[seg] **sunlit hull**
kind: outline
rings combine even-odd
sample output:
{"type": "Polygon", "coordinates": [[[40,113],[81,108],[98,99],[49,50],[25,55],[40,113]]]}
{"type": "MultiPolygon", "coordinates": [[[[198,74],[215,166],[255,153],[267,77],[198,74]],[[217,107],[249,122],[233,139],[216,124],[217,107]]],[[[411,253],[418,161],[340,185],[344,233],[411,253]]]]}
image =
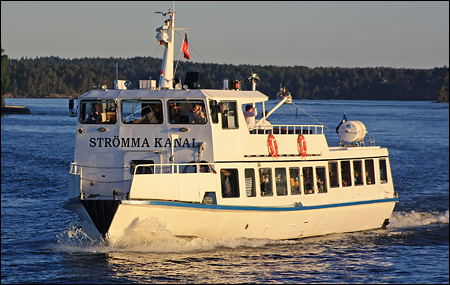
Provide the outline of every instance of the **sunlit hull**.
{"type": "MultiPolygon", "coordinates": [[[[123,201],[119,204],[109,227],[103,236],[112,244],[130,238],[138,236],[151,234],[155,223],[161,224],[175,236],[192,236],[204,238],[249,238],[290,239],[336,233],[341,233],[380,228],[384,226],[385,221],[389,219],[398,198],[366,201],[318,206],[280,207],[219,206],[215,205],[198,205],[187,203],[160,201],[123,201]]],[[[82,213],[80,207],[77,212],[82,213]]]]}

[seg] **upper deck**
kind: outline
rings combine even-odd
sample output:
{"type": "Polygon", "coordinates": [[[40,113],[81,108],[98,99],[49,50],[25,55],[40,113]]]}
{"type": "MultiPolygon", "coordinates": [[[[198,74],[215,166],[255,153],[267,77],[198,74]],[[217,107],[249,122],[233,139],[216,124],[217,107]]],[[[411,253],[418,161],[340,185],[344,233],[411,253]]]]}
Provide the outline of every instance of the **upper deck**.
{"type": "Polygon", "coordinates": [[[260,117],[261,124],[257,125],[255,131],[250,131],[244,116],[244,107],[248,104],[263,103],[268,100],[267,96],[258,91],[216,90],[195,89],[191,90],[92,90],[78,98],[79,116],[75,158],[76,162],[85,165],[95,165],[100,166],[112,165],[128,166],[131,160],[136,159],[144,153],[148,153],[147,158],[155,163],[182,163],[194,161],[206,161],[210,162],[262,160],[289,159],[329,159],[340,155],[335,152],[331,155],[323,130],[323,125],[276,125],[260,117]],[[268,140],[271,133],[274,137],[279,157],[272,157],[268,147],[268,140]],[[299,149],[299,135],[303,135],[307,148],[306,156],[301,156],[299,149]],[[101,120],[93,122],[90,118],[94,105],[98,105],[101,120]],[[198,119],[192,114],[195,105],[200,105],[203,110],[204,118],[198,119]],[[112,152],[116,158],[110,157],[112,152]]]}

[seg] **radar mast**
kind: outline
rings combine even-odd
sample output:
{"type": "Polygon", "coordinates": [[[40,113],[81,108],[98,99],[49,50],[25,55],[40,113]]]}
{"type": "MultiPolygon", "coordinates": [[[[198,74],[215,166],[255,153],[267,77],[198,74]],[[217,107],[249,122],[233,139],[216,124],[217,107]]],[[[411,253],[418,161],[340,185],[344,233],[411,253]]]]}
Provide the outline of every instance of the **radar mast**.
{"type": "Polygon", "coordinates": [[[168,15],[170,17],[164,21],[164,25],[156,29],[157,34],[156,36],[157,42],[165,48],[164,53],[160,75],[159,84],[159,88],[164,89],[173,89],[173,85],[174,73],[173,69],[174,51],[174,30],[187,30],[185,29],[175,29],[175,12],[170,9],[169,8],[168,12],[154,12],[159,13],[164,17],[168,15]]]}

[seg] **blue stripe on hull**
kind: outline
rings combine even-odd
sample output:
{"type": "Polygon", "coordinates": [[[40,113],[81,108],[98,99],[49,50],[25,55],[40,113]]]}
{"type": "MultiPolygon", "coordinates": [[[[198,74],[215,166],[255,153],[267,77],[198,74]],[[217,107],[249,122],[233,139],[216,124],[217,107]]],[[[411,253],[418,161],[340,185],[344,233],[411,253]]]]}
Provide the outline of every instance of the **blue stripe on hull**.
{"type": "Polygon", "coordinates": [[[194,203],[188,203],[167,201],[151,200],[139,201],[141,200],[122,200],[122,204],[129,205],[150,205],[161,206],[178,207],[189,208],[204,209],[223,210],[246,211],[275,211],[279,212],[288,211],[299,211],[331,208],[361,205],[379,203],[393,202],[397,202],[400,200],[397,198],[390,198],[388,199],[382,199],[362,201],[331,204],[324,205],[308,206],[300,206],[296,207],[292,206],[278,207],[250,206],[241,206],[219,205],[200,204],[194,203]]]}

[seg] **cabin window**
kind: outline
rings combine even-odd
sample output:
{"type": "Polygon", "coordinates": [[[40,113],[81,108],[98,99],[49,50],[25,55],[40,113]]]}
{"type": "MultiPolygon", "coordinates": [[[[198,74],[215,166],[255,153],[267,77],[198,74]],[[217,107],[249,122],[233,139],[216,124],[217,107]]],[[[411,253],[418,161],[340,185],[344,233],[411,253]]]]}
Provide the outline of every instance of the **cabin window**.
{"type": "Polygon", "coordinates": [[[275,174],[276,188],[277,196],[283,196],[287,195],[287,184],[286,169],[284,168],[276,168],[275,170],[275,174]]]}
{"type": "Polygon", "coordinates": [[[81,124],[115,124],[117,120],[116,113],[116,103],[112,100],[99,100],[95,101],[81,101],[81,110],[79,119],[81,124]]]}
{"type": "Polygon", "coordinates": [[[137,167],[135,174],[153,174],[154,172],[154,165],[153,167],[154,161],[152,160],[131,160],[130,163],[130,173],[133,174],[136,167],[137,167]]]}
{"type": "Polygon", "coordinates": [[[303,185],[304,193],[307,194],[312,194],[314,193],[313,184],[313,179],[312,181],[313,173],[313,167],[303,167],[302,170],[303,181],[303,185]]]}
{"type": "Polygon", "coordinates": [[[201,100],[169,100],[168,102],[169,122],[172,124],[207,124],[207,114],[205,110],[205,103],[201,100]]]}
{"type": "Polygon", "coordinates": [[[350,161],[341,161],[341,168],[342,186],[344,187],[351,186],[352,184],[351,176],[350,171],[350,161]]]}
{"type": "Polygon", "coordinates": [[[353,160],[353,165],[354,177],[355,185],[363,185],[362,168],[362,161],[358,160],[354,161],[353,160]]]}
{"type": "Polygon", "coordinates": [[[162,124],[163,122],[162,102],[158,100],[124,100],[121,102],[122,106],[122,122],[125,124],[162,124]]]}
{"type": "Polygon", "coordinates": [[[372,159],[369,159],[365,160],[365,177],[366,185],[375,184],[374,171],[374,163],[372,159]]]}
{"type": "Polygon", "coordinates": [[[219,113],[221,113],[222,124],[222,128],[225,129],[238,129],[237,103],[235,102],[220,102],[219,105],[219,113]]]}
{"type": "Polygon", "coordinates": [[[219,122],[219,118],[218,113],[219,109],[218,104],[216,100],[210,100],[209,102],[209,106],[211,114],[211,121],[215,124],[217,124],[219,122]]]}
{"type": "Polygon", "coordinates": [[[255,179],[255,173],[254,169],[250,168],[252,169],[245,169],[245,185],[246,193],[247,197],[254,197],[256,196],[255,179]]]}
{"type": "Polygon", "coordinates": [[[330,187],[333,188],[339,187],[338,166],[337,162],[329,162],[328,166],[329,172],[330,187]]]}
{"type": "Polygon", "coordinates": [[[387,183],[387,173],[386,160],[384,159],[379,159],[380,175],[381,184],[382,183],[387,183]]]}
{"type": "MultiPolygon", "coordinates": [[[[189,163],[184,164],[180,165],[180,171],[181,174],[186,173],[209,173],[213,172],[212,166],[206,161],[203,160],[198,163],[192,161],[189,163]],[[199,167],[198,172],[197,169],[198,165],[199,167]]],[[[173,170],[176,171],[176,169],[173,170]]]]}
{"type": "Polygon", "coordinates": [[[299,172],[299,168],[289,168],[290,177],[290,181],[291,195],[296,195],[300,194],[300,185],[299,172]]]}
{"type": "Polygon", "coordinates": [[[271,168],[263,168],[259,169],[260,176],[260,180],[261,196],[273,196],[272,181],[271,168]]]}
{"type": "Polygon", "coordinates": [[[236,169],[221,169],[220,171],[222,195],[223,198],[235,197],[239,197],[239,193],[238,174],[238,170],[236,169]]]}
{"type": "Polygon", "coordinates": [[[318,191],[318,193],[326,193],[327,191],[326,174],[325,167],[316,167],[316,183],[318,191]]]}

